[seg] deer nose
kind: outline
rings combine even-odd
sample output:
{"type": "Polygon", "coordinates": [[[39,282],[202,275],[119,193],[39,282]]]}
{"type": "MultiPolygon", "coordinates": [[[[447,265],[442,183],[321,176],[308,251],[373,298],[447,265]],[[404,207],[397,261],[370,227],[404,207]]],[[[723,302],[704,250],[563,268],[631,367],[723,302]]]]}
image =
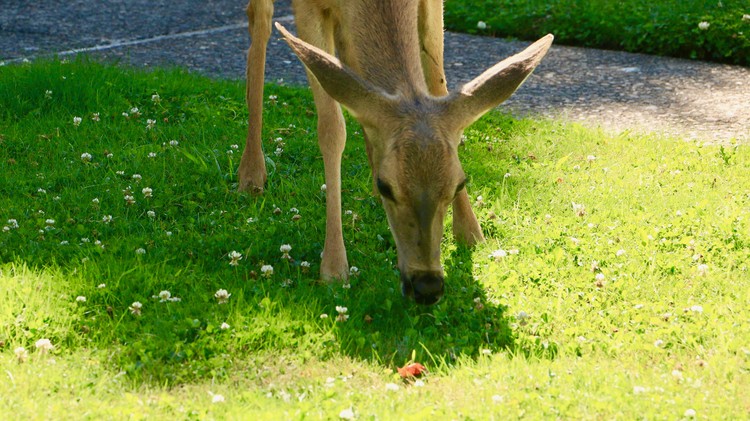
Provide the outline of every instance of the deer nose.
{"type": "Polygon", "coordinates": [[[413,296],[414,300],[419,304],[426,305],[431,305],[436,303],[442,298],[444,291],[444,279],[442,275],[430,272],[418,272],[411,275],[406,283],[402,278],[402,291],[405,296],[413,296]]]}

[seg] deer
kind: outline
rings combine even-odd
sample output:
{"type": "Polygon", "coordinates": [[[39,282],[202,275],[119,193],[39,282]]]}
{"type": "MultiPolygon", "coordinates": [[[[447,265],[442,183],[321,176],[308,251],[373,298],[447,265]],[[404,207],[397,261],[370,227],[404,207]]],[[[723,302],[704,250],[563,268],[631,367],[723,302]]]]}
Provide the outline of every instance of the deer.
{"type": "MultiPolygon", "coordinates": [[[[402,294],[423,305],[436,304],[444,294],[444,270],[441,264],[440,250],[447,210],[453,206],[453,239],[470,247],[485,240],[466,189],[467,177],[459,160],[458,149],[464,129],[484,114],[506,100],[529,76],[551,47],[553,35],[546,35],[517,54],[503,60],[452,92],[448,92],[443,60],[444,38],[442,0],[292,0],[297,37],[276,21],[275,27],[305,67],[317,114],[317,137],[323,160],[326,190],[326,224],[320,274],[323,281],[346,280],[350,270],[343,238],[341,207],[341,160],[347,136],[342,105],[362,127],[366,152],[372,174],[373,194],[381,200],[396,247],[402,294]]],[[[249,0],[246,10],[251,43],[247,53],[246,98],[249,114],[247,139],[238,171],[239,191],[262,194],[267,180],[261,137],[266,48],[272,32],[273,0],[249,0]]]]}

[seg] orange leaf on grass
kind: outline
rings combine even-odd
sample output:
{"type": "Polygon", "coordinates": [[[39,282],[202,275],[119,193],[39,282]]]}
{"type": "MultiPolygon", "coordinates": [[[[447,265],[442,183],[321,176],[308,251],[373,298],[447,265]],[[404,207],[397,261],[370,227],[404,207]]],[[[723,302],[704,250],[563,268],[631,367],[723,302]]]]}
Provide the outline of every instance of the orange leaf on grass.
{"type": "Polygon", "coordinates": [[[397,369],[400,376],[403,378],[417,377],[427,370],[422,364],[418,363],[411,363],[397,369]]]}

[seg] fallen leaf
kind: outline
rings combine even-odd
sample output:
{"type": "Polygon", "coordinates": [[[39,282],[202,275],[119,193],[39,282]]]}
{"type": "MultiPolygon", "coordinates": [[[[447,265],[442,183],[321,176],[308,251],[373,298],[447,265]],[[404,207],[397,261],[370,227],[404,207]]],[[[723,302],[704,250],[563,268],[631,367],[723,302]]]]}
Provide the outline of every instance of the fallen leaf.
{"type": "Polygon", "coordinates": [[[405,367],[398,368],[398,372],[401,377],[404,378],[417,377],[427,370],[422,364],[418,363],[411,363],[404,366],[405,367]]]}

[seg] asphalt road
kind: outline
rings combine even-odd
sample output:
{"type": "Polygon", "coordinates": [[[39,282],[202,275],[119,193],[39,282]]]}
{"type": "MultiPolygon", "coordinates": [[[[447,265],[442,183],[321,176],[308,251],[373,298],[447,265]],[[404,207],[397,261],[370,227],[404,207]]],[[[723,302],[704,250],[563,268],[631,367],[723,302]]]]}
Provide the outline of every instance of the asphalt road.
{"type": "MultiPolygon", "coordinates": [[[[608,51],[555,46],[535,72],[512,98],[503,105],[505,110],[521,115],[540,115],[566,118],[616,131],[631,129],[664,132],[701,140],[725,142],[750,140],[750,68],[608,51]]],[[[63,57],[85,54],[104,60],[141,67],[160,66],[179,66],[214,77],[238,79],[244,77],[246,50],[249,44],[243,0],[180,1],[150,0],[107,1],[55,0],[36,1],[0,0],[0,64],[8,65],[52,54],[63,57]]],[[[451,33],[446,33],[445,63],[449,85],[454,87],[470,80],[498,61],[524,48],[529,43],[451,33]]],[[[303,68],[285,44],[276,36],[270,41],[266,76],[269,83],[306,84],[303,68]]],[[[275,1],[275,18],[294,29],[290,0],[275,1]]]]}

